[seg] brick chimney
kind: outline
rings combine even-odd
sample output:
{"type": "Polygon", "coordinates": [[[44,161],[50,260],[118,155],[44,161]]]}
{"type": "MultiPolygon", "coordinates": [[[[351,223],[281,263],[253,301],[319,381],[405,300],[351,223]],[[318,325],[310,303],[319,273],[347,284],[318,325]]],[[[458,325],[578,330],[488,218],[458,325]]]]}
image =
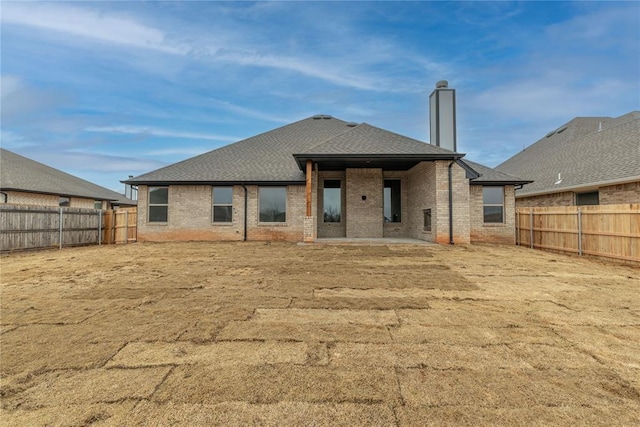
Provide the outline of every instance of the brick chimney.
{"type": "Polygon", "coordinates": [[[450,89],[446,80],[436,82],[436,87],[429,97],[430,115],[430,144],[453,151],[457,151],[456,128],[456,118],[455,89],[450,89]]]}

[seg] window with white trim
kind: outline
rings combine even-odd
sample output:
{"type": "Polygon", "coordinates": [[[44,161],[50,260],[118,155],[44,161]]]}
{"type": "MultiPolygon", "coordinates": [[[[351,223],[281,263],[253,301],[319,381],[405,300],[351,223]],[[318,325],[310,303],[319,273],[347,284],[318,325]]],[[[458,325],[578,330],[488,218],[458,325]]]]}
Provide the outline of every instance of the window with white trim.
{"type": "Polygon", "coordinates": [[[213,223],[228,223],[232,222],[233,200],[233,187],[213,187],[212,193],[213,207],[213,223]]]}
{"type": "Polygon", "coordinates": [[[168,189],[167,185],[162,187],[149,187],[148,194],[148,222],[168,222],[168,189]]]}
{"type": "Polygon", "coordinates": [[[259,187],[259,222],[273,223],[286,222],[287,194],[287,187],[259,187]]]}
{"type": "Polygon", "coordinates": [[[485,186],[483,189],[483,211],[484,223],[504,223],[504,187],[498,186],[494,187],[485,186]]]}

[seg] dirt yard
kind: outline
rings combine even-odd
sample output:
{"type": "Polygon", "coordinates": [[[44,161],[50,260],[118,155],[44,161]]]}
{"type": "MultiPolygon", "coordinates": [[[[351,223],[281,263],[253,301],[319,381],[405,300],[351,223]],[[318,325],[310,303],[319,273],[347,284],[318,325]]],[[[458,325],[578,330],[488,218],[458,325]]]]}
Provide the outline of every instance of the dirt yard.
{"type": "Polygon", "coordinates": [[[1,324],[0,349],[2,426],[86,425],[376,426],[475,425],[640,425],[640,269],[514,247],[474,246],[303,246],[280,243],[174,243],[92,247],[7,255],[1,257],[1,324]]]}

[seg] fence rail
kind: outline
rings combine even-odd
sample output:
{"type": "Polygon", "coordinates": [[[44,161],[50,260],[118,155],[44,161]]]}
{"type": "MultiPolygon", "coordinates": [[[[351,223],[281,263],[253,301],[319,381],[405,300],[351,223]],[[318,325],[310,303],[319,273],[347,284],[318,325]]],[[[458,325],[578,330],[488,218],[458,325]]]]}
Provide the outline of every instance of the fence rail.
{"type": "Polygon", "coordinates": [[[516,213],[516,244],[533,248],[547,249],[586,255],[640,262],[640,204],[617,205],[517,208],[516,213]]]}
{"type": "Polygon", "coordinates": [[[136,241],[136,232],[137,210],[133,208],[122,209],[115,211],[103,211],[91,209],[60,207],[42,207],[2,204],[0,208],[0,251],[9,251],[87,245],[107,243],[127,243],[136,241]]]}

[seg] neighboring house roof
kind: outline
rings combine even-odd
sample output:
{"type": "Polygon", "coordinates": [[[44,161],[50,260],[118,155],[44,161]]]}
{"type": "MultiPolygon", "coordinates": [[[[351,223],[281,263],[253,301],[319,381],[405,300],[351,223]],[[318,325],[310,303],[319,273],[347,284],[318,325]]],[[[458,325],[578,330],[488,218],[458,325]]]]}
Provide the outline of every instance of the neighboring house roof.
{"type": "Polygon", "coordinates": [[[386,159],[417,162],[421,160],[441,158],[457,159],[465,155],[447,150],[366,124],[349,123],[326,115],[317,115],[273,130],[130,179],[122,182],[131,184],[212,183],[220,182],[253,183],[269,182],[274,183],[305,182],[305,175],[302,169],[306,159],[333,158],[347,159],[351,158],[386,159]]]}
{"type": "Polygon", "coordinates": [[[105,200],[112,201],[116,204],[136,205],[136,201],[128,199],[116,192],[92,183],[4,149],[0,149],[0,190],[26,192],[57,195],[69,197],[80,197],[98,200],[105,200]]]}
{"type": "Polygon", "coordinates": [[[561,126],[521,152],[494,168],[503,173],[520,175],[535,181],[517,192],[518,197],[586,189],[603,185],[637,181],[640,180],[640,111],[635,111],[617,118],[601,117],[578,117],[561,126]]]}
{"type": "Polygon", "coordinates": [[[478,163],[465,159],[460,161],[464,163],[479,175],[477,178],[473,178],[469,181],[471,185],[522,185],[531,183],[532,181],[523,179],[509,174],[504,173],[478,163]]]}

